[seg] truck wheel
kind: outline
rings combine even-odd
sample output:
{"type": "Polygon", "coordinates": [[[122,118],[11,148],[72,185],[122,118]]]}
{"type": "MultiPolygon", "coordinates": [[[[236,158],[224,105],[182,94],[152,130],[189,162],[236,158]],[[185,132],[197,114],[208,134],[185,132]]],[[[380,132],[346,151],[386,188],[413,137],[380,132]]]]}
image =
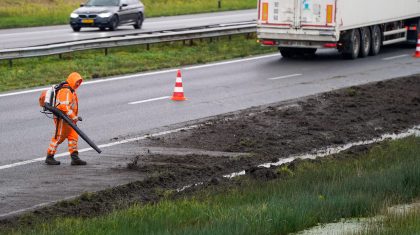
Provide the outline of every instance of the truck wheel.
{"type": "Polygon", "coordinates": [[[358,57],[360,50],[360,34],[358,29],[354,29],[346,32],[343,36],[343,44],[344,48],[342,50],[342,54],[345,59],[355,59],[358,57]]]}
{"type": "Polygon", "coordinates": [[[371,35],[370,31],[368,27],[366,27],[360,29],[360,50],[359,57],[363,58],[368,56],[371,49],[371,35]]]}
{"type": "Polygon", "coordinates": [[[317,50],[316,48],[279,48],[279,50],[281,54],[284,58],[301,57],[313,57],[315,54],[317,50]]]}
{"type": "Polygon", "coordinates": [[[317,49],[315,48],[307,48],[303,49],[303,55],[307,57],[311,57],[315,56],[317,49]]]}
{"type": "Polygon", "coordinates": [[[379,54],[382,44],[382,35],[381,30],[379,26],[376,25],[371,28],[371,47],[369,55],[374,56],[378,54],[379,54]]]}
{"type": "Polygon", "coordinates": [[[296,54],[294,53],[292,48],[279,48],[280,54],[281,54],[283,58],[290,58],[294,56],[296,54]]]}

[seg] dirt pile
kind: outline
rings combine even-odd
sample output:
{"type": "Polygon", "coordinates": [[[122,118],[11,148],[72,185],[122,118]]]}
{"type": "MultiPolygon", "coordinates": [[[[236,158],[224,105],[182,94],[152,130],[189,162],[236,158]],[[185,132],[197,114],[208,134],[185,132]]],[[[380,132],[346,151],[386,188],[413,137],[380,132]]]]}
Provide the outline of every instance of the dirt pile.
{"type": "Polygon", "coordinates": [[[323,94],[303,100],[297,101],[296,105],[286,106],[280,104],[262,108],[256,108],[230,115],[217,118],[210,123],[190,131],[174,134],[158,140],[151,141],[148,145],[172,147],[185,147],[232,152],[250,152],[263,155],[265,161],[269,161],[273,158],[281,158],[296,154],[303,153],[326,146],[335,145],[378,137],[384,133],[397,132],[420,123],[420,75],[393,80],[357,87],[353,87],[323,94]]]}

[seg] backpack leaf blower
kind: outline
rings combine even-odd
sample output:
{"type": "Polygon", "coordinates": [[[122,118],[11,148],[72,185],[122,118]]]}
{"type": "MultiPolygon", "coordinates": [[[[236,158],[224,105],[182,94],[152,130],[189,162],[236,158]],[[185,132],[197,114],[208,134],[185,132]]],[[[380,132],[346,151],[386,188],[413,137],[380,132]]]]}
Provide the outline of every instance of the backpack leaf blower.
{"type": "Polygon", "coordinates": [[[63,120],[73,129],[77,132],[77,134],[97,152],[100,154],[102,152],[96,144],[75,124],[74,124],[72,120],[60,110],[59,109],[55,107],[55,97],[59,89],[63,88],[64,83],[61,84],[56,86],[54,86],[47,90],[42,93],[40,99],[39,97],[39,102],[40,106],[44,108],[44,112],[47,111],[51,112],[52,114],[58,118],[63,120]]]}

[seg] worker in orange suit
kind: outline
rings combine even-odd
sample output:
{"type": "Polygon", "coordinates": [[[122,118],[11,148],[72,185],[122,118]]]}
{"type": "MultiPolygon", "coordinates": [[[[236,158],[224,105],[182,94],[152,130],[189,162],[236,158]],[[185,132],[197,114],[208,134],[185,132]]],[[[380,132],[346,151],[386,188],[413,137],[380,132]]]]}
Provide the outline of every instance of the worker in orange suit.
{"type": "MultiPolygon", "coordinates": [[[[55,117],[54,120],[56,128],[54,136],[51,140],[50,145],[48,149],[46,158],[45,163],[49,165],[60,165],[60,162],[53,158],[56,153],[58,145],[62,143],[66,138],[68,141],[68,149],[70,153],[71,159],[71,165],[86,165],[86,162],[79,158],[78,149],[78,135],[74,129],[69,126],[66,122],[59,118],[55,117]]],[[[69,75],[67,79],[62,88],[57,91],[56,98],[55,106],[70,118],[75,124],[79,121],[82,121],[82,118],[78,114],[78,99],[76,91],[81,84],[83,80],[80,74],[74,72],[69,75]]]]}

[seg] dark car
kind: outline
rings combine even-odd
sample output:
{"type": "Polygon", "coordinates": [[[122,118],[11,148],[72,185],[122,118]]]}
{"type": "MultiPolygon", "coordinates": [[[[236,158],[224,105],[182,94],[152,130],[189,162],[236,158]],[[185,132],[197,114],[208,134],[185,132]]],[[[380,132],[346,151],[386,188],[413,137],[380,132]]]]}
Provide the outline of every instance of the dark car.
{"type": "Polygon", "coordinates": [[[85,3],[80,5],[82,6],[70,14],[70,24],[74,31],[77,32],[83,27],[99,27],[101,31],[107,28],[112,31],[116,30],[119,25],[133,25],[135,29],[141,29],[144,19],[144,5],[138,0],[90,0],[85,3]]]}

